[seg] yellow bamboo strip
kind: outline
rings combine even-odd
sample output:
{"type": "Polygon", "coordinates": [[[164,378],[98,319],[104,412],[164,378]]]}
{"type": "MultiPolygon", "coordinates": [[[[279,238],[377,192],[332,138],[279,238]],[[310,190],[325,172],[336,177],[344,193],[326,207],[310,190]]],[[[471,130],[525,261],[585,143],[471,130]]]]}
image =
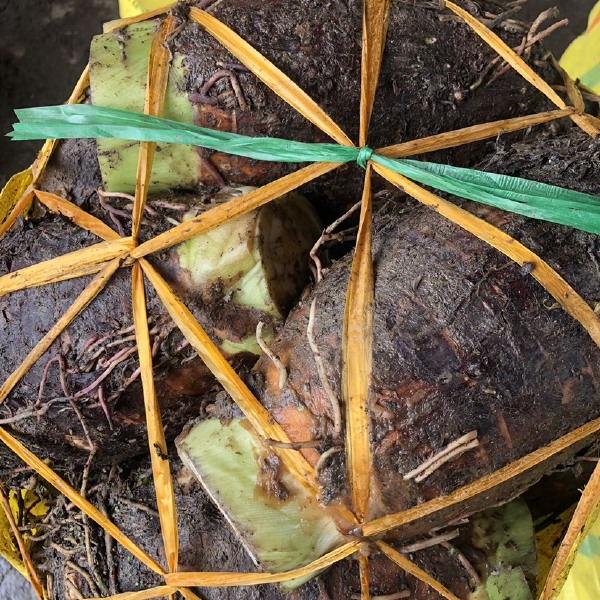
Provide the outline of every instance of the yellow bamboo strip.
{"type": "Polygon", "coordinates": [[[25,190],[12,209],[10,213],[2,223],[0,226],[0,238],[2,238],[5,234],[14,224],[23,213],[30,203],[33,198],[34,192],[34,187],[32,183],[25,190]]]}
{"type": "Polygon", "coordinates": [[[444,509],[464,502],[488,491],[522,474],[563,451],[600,431],[600,417],[578,428],[545,446],[507,465],[496,471],[454,491],[449,495],[436,498],[401,512],[379,518],[363,526],[363,536],[369,536],[378,535],[433,514],[444,509]]]}
{"type": "Polygon", "coordinates": [[[189,13],[191,19],[200,25],[281,98],[316,126],[341,145],[348,146],[354,145],[344,132],[340,128],[306,93],[274,65],[231,29],[214,17],[206,12],[192,6],[189,13]]]}
{"type": "Polygon", "coordinates": [[[366,146],[369,127],[375,96],[386,39],[389,19],[390,0],[364,0],[363,5],[362,59],[361,68],[360,130],[359,135],[359,147],[366,146]]]}
{"type": "Polygon", "coordinates": [[[120,259],[114,259],[103,268],[100,272],[81,293],[65,313],[36,345],[21,364],[11,374],[0,388],[0,403],[1,405],[20,380],[49,348],[62,332],[75,318],[97,295],[105,286],[120,264],[120,259]]]}
{"type": "Polygon", "coordinates": [[[426,153],[458,146],[495,137],[501,134],[513,132],[569,116],[574,112],[574,108],[568,108],[508,119],[500,120],[468,127],[386,147],[376,150],[377,154],[392,158],[401,158],[426,153]]]}
{"type": "Polygon", "coordinates": [[[577,114],[583,114],[585,111],[585,102],[581,90],[578,85],[562,67],[556,58],[551,53],[549,58],[554,68],[559,74],[563,80],[568,97],[577,114]]]}
{"type": "Polygon", "coordinates": [[[0,277],[0,296],[16,291],[74,278],[98,272],[103,268],[105,263],[116,258],[121,258],[128,254],[133,246],[131,238],[118,238],[120,239],[103,242],[13,272],[0,277]]]}
{"type": "Polygon", "coordinates": [[[468,231],[507,256],[522,266],[527,264],[532,266],[531,274],[562,307],[569,314],[581,324],[596,344],[600,346],[600,320],[593,310],[569,284],[541,258],[510,236],[485,221],[429,192],[414,182],[384,167],[374,164],[374,169],[391,183],[400,187],[407,193],[424,204],[428,205],[441,215],[468,231]]]}
{"type": "MultiPolygon", "coordinates": [[[[170,586],[159,586],[150,589],[139,591],[122,593],[111,596],[108,600],[153,600],[178,591],[176,587],[170,586]]],[[[107,600],[106,598],[94,598],[90,600],[107,600]]]]}
{"type": "Polygon", "coordinates": [[[66,217],[82,228],[93,233],[105,241],[115,240],[121,237],[119,234],[99,219],[93,216],[81,209],[76,205],[69,201],[51,193],[35,190],[35,194],[39,201],[48,208],[51,212],[58,213],[66,217]]]}
{"type": "Polygon", "coordinates": [[[154,384],[152,354],[143,276],[139,262],[133,264],[132,277],[132,301],[135,331],[140,365],[150,454],[162,534],[169,571],[177,571],[178,551],[179,544],[175,498],[169,463],[167,456],[167,448],[159,405],[154,384]]]}
{"type": "MultiPolygon", "coordinates": [[[[143,259],[139,261],[145,274],[151,283],[176,324],[216,378],[237,404],[259,435],[264,438],[289,443],[290,439],[281,427],[250,391],[187,308],[153,267],[143,259]]],[[[313,488],[316,484],[314,477],[314,470],[300,452],[284,448],[278,448],[277,450],[286,466],[303,481],[313,488]]]]}
{"type": "Polygon", "coordinates": [[[95,507],[51,469],[51,468],[38,458],[3,428],[0,426],[0,440],[22,460],[94,521],[140,561],[157,574],[164,575],[165,571],[153,558],[140,548],[122,532],[95,507]]]}
{"type": "Polygon", "coordinates": [[[372,352],[372,332],[374,284],[371,246],[372,238],[371,173],[371,165],[366,168],[360,220],[355,253],[351,268],[346,298],[342,344],[342,389],[346,410],[346,458],[353,505],[353,511],[361,523],[367,517],[371,480],[371,453],[370,449],[368,397],[371,374],[372,352]]]}
{"type": "MultiPolygon", "coordinates": [[[[152,39],[149,57],[144,113],[153,116],[160,116],[163,110],[166,94],[171,57],[170,51],[166,42],[169,34],[173,32],[175,20],[172,16],[168,16],[161,23],[152,39]]],[[[136,178],[135,198],[132,216],[132,237],[137,240],[147,196],[156,146],[155,142],[140,142],[136,178]]]]}
{"type": "Polygon", "coordinates": [[[243,214],[255,209],[324,174],[338,167],[341,163],[316,163],[311,165],[228,202],[217,206],[208,211],[203,213],[140,245],[130,253],[131,257],[136,259],[185,241],[203,232],[216,227],[243,214]]]}
{"type": "Polygon", "coordinates": [[[190,590],[186,588],[177,588],[177,591],[187,600],[202,600],[200,597],[190,590]]]}
{"type": "Polygon", "coordinates": [[[116,21],[110,23],[105,29],[106,32],[110,32],[123,27],[155,18],[165,14],[176,3],[170,3],[163,6],[147,12],[127,18],[115,20],[116,21]]]}
{"type": "Polygon", "coordinates": [[[371,597],[370,592],[370,572],[368,556],[359,551],[358,555],[359,561],[359,572],[361,587],[361,600],[370,600],[371,597]]]}
{"type": "Polygon", "coordinates": [[[540,597],[541,600],[553,600],[558,597],[575,559],[578,548],[600,514],[600,461],[596,466],[592,475],[586,486],[553,562],[543,591],[540,597]]]}
{"type": "Polygon", "coordinates": [[[0,484],[0,503],[18,546],[23,563],[27,571],[29,580],[39,600],[44,600],[43,589],[30,555],[26,547],[21,533],[15,521],[14,516],[10,507],[9,499],[2,484],[0,484]]]}
{"type": "MultiPolygon", "coordinates": [[[[445,6],[462,18],[471,29],[493,49],[524,78],[541,92],[559,108],[564,110],[567,106],[560,96],[554,91],[550,85],[534,72],[520,56],[495,34],[466,11],[449,0],[444,0],[445,6]]],[[[583,115],[573,113],[570,118],[582,129],[592,137],[596,137],[600,131],[583,115]]]]}
{"type": "Polygon", "coordinates": [[[427,573],[389,545],[381,541],[377,541],[377,546],[383,553],[402,569],[414,577],[420,580],[438,592],[440,595],[448,600],[461,600],[427,573]]]}
{"type": "Polygon", "coordinates": [[[164,575],[167,585],[186,586],[215,587],[233,587],[285,582],[315,574],[329,566],[357,552],[365,543],[354,541],[330,552],[306,566],[289,571],[271,574],[267,573],[243,573],[221,572],[184,572],[164,575]]]}

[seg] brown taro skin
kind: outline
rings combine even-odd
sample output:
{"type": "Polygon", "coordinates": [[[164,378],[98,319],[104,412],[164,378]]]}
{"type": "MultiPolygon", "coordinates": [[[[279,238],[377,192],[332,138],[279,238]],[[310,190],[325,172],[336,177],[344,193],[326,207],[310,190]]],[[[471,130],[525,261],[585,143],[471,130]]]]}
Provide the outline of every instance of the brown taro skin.
{"type": "MultiPolygon", "coordinates": [[[[392,206],[377,217],[374,236],[375,295],[372,380],[369,395],[372,462],[371,518],[395,512],[440,496],[492,472],[599,416],[600,352],[583,328],[562,310],[529,273],[487,245],[427,209],[392,206]],[[420,483],[403,477],[451,442],[475,430],[480,444],[449,462],[420,483]]],[[[295,440],[324,439],[321,447],[304,451],[313,464],[329,448],[343,449],[343,441],[332,434],[332,407],[320,381],[306,335],[310,304],[316,300],[314,336],[335,394],[340,399],[341,343],[343,309],[351,256],[334,264],[315,288],[293,312],[271,347],[289,371],[287,385],[279,391],[277,371],[265,356],[256,365],[252,385],[262,396],[262,401],[295,440]]],[[[505,215],[486,209],[475,209],[538,251],[589,299],[600,297],[594,262],[598,257],[588,251],[594,237],[570,229],[505,215]]],[[[347,500],[347,484],[342,451],[332,451],[319,467],[325,501],[347,500]]],[[[513,495],[518,491],[518,482],[501,493],[513,495]]]]}

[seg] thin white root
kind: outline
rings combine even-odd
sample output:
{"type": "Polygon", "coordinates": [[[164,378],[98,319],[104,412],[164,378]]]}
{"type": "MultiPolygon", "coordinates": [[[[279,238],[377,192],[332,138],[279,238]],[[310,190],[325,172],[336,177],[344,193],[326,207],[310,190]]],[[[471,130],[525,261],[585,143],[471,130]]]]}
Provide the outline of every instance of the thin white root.
{"type": "Polygon", "coordinates": [[[444,464],[458,457],[468,450],[477,447],[479,443],[477,431],[471,431],[449,444],[442,450],[431,457],[417,468],[404,475],[405,480],[413,479],[417,482],[422,481],[429,476],[444,464]]]}
{"type": "Polygon", "coordinates": [[[307,338],[311,349],[313,353],[318,375],[321,383],[331,403],[333,415],[334,429],[336,436],[340,436],[342,429],[342,416],[339,402],[333,389],[332,388],[326,375],[324,365],[317,345],[314,339],[313,332],[315,318],[316,304],[316,298],[311,305],[309,316],[309,320],[307,328],[307,338]]]}
{"type": "Polygon", "coordinates": [[[323,466],[330,456],[339,452],[343,451],[344,448],[340,446],[333,446],[324,452],[319,458],[315,467],[315,472],[318,474],[323,466]]]}
{"type": "Polygon", "coordinates": [[[434,537],[428,538],[400,548],[399,551],[404,554],[415,552],[437,545],[442,544],[456,538],[460,535],[460,531],[456,529],[434,537]]]}
{"type": "Polygon", "coordinates": [[[283,389],[287,381],[288,374],[286,369],[277,355],[273,353],[267,345],[262,337],[262,332],[264,324],[262,321],[258,322],[256,330],[256,339],[259,346],[263,352],[267,355],[279,372],[279,388],[283,389]]]}

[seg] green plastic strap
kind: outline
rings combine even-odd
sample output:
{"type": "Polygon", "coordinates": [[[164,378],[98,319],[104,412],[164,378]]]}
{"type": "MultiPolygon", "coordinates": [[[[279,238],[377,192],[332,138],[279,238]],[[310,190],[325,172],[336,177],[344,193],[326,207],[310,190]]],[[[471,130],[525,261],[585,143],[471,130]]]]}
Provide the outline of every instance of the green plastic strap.
{"type": "Polygon", "coordinates": [[[370,160],[421,184],[467,199],[533,218],[569,226],[600,235],[600,198],[594,196],[524,179],[433,163],[383,157],[367,146],[359,149],[330,143],[307,143],[267,137],[251,137],[194,126],[147,115],[109,108],[86,105],[62,105],[57,106],[15,110],[19,121],[8,135],[15,140],[83,138],[115,138],[140,141],[189,144],[248,158],[278,162],[332,162],[339,163],[356,162],[365,169],[370,160]]]}

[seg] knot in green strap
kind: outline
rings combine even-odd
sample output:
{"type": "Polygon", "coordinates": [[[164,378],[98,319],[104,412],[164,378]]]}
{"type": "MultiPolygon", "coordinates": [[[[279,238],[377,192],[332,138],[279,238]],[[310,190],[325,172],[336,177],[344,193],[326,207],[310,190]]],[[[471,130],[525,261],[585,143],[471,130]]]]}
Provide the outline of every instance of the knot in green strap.
{"type": "Polygon", "coordinates": [[[374,150],[368,146],[363,146],[359,151],[356,160],[357,164],[363,168],[366,169],[368,161],[370,160],[374,152],[374,150]]]}

